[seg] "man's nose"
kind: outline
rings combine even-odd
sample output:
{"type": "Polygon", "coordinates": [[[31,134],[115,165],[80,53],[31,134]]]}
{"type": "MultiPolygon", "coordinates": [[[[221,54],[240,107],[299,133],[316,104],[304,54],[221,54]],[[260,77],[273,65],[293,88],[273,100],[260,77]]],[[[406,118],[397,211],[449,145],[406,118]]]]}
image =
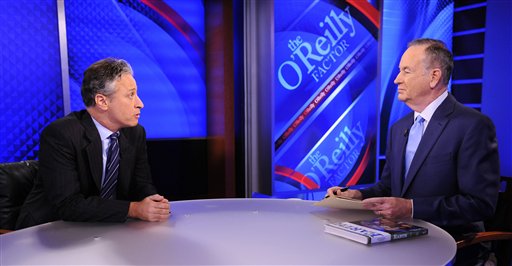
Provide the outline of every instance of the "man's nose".
{"type": "Polygon", "coordinates": [[[394,84],[395,84],[399,85],[397,84],[401,83],[400,73],[398,74],[397,74],[396,78],[394,80],[394,84]]]}
{"type": "Polygon", "coordinates": [[[136,99],[136,103],[135,107],[141,109],[145,106],[144,105],[140,97],[137,95],[136,99]]]}

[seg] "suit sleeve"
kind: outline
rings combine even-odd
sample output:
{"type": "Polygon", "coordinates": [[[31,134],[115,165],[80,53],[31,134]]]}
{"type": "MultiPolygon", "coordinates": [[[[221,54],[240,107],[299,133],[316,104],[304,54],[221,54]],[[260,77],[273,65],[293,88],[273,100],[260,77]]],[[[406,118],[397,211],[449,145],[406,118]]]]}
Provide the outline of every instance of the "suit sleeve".
{"type": "Polygon", "coordinates": [[[148,161],[146,139],[146,132],[142,126],[138,126],[137,139],[137,149],[135,162],[134,175],[134,182],[131,188],[130,196],[133,200],[140,201],[146,197],[157,193],[152,180],[151,173],[148,161]]]}
{"type": "Polygon", "coordinates": [[[120,222],[125,221],[128,212],[129,202],[116,200],[106,200],[99,197],[97,192],[90,195],[83,191],[95,191],[98,189],[91,187],[92,183],[79,178],[79,165],[77,161],[80,155],[82,143],[78,140],[82,133],[80,130],[72,127],[63,127],[52,124],[43,131],[40,138],[40,151],[39,155],[40,167],[39,175],[42,180],[46,197],[55,208],[59,217],[64,220],[73,221],[87,221],[120,222]]]}

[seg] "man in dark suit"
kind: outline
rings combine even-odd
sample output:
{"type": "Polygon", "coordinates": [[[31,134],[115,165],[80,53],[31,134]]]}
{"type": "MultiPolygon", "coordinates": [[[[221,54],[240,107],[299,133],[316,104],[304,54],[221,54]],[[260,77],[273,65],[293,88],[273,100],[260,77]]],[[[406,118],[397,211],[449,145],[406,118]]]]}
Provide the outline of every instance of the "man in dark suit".
{"type": "Polygon", "coordinates": [[[488,117],[457,102],[454,97],[447,92],[447,88],[453,67],[453,57],[451,53],[441,41],[430,39],[418,39],[411,42],[401,59],[399,67],[400,71],[395,80],[398,87],[398,99],[406,104],[414,111],[395,123],[390,130],[387,141],[386,162],[379,182],[367,189],[342,191],[340,187],[331,187],[327,194],[362,199],[365,207],[384,217],[397,219],[408,218],[416,218],[425,220],[444,228],[456,238],[463,234],[483,230],[481,221],[493,215],[497,201],[499,186],[499,159],[494,125],[488,117]],[[423,132],[417,149],[409,148],[408,142],[412,142],[410,137],[413,123],[419,115],[424,124],[420,127],[423,132]],[[411,161],[407,170],[407,156],[411,161]]]}
{"type": "Polygon", "coordinates": [[[146,151],[146,137],[144,128],[137,124],[143,104],[137,93],[137,87],[131,66],[124,60],[108,58],[94,63],[85,71],[81,91],[86,110],[75,112],[53,122],[44,129],[40,137],[39,173],[34,186],[22,208],[17,223],[18,229],[60,219],[68,221],[112,222],[124,222],[128,217],[151,221],[164,221],[170,216],[170,208],[168,200],[157,194],[152,182],[146,151]],[[116,140],[109,139],[110,135],[116,135],[116,140]]]}

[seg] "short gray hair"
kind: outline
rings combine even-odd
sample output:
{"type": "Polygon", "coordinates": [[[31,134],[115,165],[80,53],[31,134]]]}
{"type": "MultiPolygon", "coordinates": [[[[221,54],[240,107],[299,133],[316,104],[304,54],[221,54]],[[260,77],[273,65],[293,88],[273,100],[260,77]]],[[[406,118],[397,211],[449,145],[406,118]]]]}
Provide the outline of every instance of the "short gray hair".
{"type": "Polygon", "coordinates": [[[438,67],[441,69],[443,78],[442,81],[444,85],[448,85],[454,67],[453,56],[449,49],[447,47],[445,43],[439,40],[426,38],[422,38],[411,41],[408,45],[408,47],[415,46],[426,46],[425,51],[426,56],[429,61],[431,67],[438,67]]]}
{"type": "Polygon", "coordinates": [[[95,106],[95,97],[97,93],[109,96],[115,92],[114,81],[122,76],[122,74],[129,74],[133,75],[133,71],[129,63],[123,59],[107,58],[98,61],[89,66],[85,71],[81,89],[81,93],[83,101],[86,107],[95,106]]]}

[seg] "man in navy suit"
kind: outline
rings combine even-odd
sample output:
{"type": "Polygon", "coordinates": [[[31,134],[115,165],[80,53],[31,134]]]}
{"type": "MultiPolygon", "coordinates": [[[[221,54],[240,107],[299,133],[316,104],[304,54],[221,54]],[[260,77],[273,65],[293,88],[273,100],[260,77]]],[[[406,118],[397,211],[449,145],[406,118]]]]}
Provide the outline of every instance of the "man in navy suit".
{"type": "MultiPolygon", "coordinates": [[[[457,102],[454,97],[447,92],[447,88],[453,67],[453,56],[442,41],[430,39],[418,39],[411,42],[401,59],[399,67],[400,71],[395,80],[398,87],[398,98],[414,111],[398,121],[391,127],[387,142],[386,161],[380,180],[373,186],[365,189],[342,191],[340,187],[333,187],[328,190],[328,196],[339,195],[363,200],[364,206],[378,215],[391,219],[414,218],[426,220],[443,228],[455,237],[483,230],[482,221],[493,215],[497,201],[499,188],[499,160],[495,129],[491,120],[482,114],[457,102]],[[411,127],[417,116],[423,117],[423,134],[406,175],[405,158],[407,144],[411,127]]],[[[462,263],[457,255],[457,263],[462,263]]]]}
{"type": "Polygon", "coordinates": [[[81,91],[86,110],[75,112],[53,122],[44,129],[40,138],[39,165],[39,173],[34,186],[20,212],[16,228],[22,228],[56,220],[103,222],[124,222],[128,217],[151,221],[164,221],[170,216],[170,208],[168,200],[157,194],[151,179],[146,149],[146,136],[144,128],[137,123],[144,105],[137,94],[137,87],[131,66],[124,60],[108,58],[94,63],[85,71],[81,91]],[[110,153],[119,155],[119,161],[108,176],[118,176],[106,187],[107,149],[112,141],[108,137],[114,133],[119,134],[116,151],[110,153]]]}

